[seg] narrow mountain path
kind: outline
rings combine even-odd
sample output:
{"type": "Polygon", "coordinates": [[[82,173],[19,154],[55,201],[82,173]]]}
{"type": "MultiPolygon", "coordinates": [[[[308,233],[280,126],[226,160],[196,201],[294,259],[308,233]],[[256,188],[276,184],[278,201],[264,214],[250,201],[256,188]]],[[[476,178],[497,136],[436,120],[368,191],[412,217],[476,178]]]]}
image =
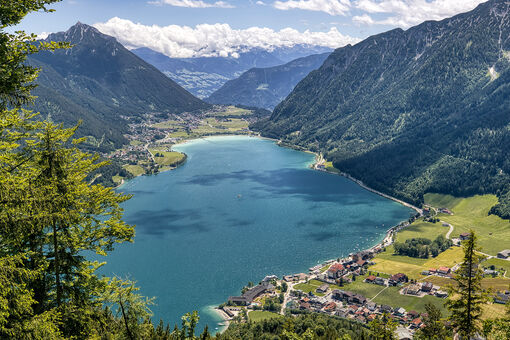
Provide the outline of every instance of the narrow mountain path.
{"type": "Polygon", "coordinates": [[[449,230],[446,235],[445,237],[446,239],[450,239],[450,236],[453,231],[454,228],[453,225],[443,221],[439,221],[442,223],[445,223],[449,225],[449,230]]]}

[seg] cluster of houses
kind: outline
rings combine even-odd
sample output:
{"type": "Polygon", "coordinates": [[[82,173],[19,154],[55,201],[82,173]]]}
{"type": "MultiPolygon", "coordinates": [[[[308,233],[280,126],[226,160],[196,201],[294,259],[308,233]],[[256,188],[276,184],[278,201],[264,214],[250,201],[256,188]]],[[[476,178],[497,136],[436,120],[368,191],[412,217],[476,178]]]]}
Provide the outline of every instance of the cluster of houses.
{"type": "Polygon", "coordinates": [[[388,278],[378,277],[380,276],[371,275],[367,276],[364,282],[369,283],[375,284],[383,286],[397,286],[409,282],[408,276],[402,273],[398,273],[393,275],[388,278]]]}
{"type": "Polygon", "coordinates": [[[494,302],[496,303],[503,304],[507,304],[510,300],[510,291],[506,290],[508,291],[500,292],[498,292],[494,297],[494,302]]]}
{"type": "MultiPolygon", "coordinates": [[[[331,295],[332,299],[335,304],[335,310],[330,312],[334,315],[350,319],[354,319],[360,322],[365,323],[370,322],[382,314],[386,314],[391,318],[412,330],[418,329],[423,326],[422,315],[415,311],[411,311],[407,312],[404,308],[400,307],[393,308],[387,305],[380,305],[368,300],[362,295],[348,291],[340,290],[334,290],[331,295]]],[[[324,307],[331,304],[329,303],[322,307],[321,312],[327,312],[330,310],[324,307]]]]}
{"type": "Polygon", "coordinates": [[[430,295],[435,296],[441,298],[446,298],[448,295],[448,293],[439,289],[441,287],[433,285],[431,282],[423,282],[411,284],[401,289],[400,293],[405,295],[409,295],[422,297],[426,295],[430,295]]]}
{"type": "Polygon", "coordinates": [[[443,266],[436,269],[435,268],[431,268],[422,272],[421,274],[427,276],[432,275],[436,275],[441,277],[452,278],[453,278],[454,275],[452,269],[448,267],[443,266]]]}

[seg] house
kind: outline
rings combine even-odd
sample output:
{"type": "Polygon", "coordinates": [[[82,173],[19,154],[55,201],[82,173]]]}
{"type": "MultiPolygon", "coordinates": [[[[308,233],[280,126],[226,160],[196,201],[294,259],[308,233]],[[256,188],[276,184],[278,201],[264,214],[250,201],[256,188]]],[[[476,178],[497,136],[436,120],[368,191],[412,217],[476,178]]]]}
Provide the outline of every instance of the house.
{"type": "Polygon", "coordinates": [[[506,259],[510,257],[510,249],[507,249],[502,251],[497,254],[497,257],[502,259],[506,259]]]}
{"type": "Polygon", "coordinates": [[[341,277],[344,274],[345,270],[344,266],[342,264],[338,263],[336,264],[334,264],[328,269],[327,274],[328,278],[332,279],[336,279],[341,277]]]}
{"type": "Polygon", "coordinates": [[[418,317],[419,317],[419,313],[417,311],[413,310],[412,310],[408,312],[408,316],[412,319],[414,319],[418,317]]]}
{"type": "Polygon", "coordinates": [[[374,282],[374,283],[380,285],[384,285],[382,286],[386,285],[386,283],[385,279],[384,279],[381,277],[376,277],[375,281],[374,282]]]}
{"type": "Polygon", "coordinates": [[[393,275],[389,278],[388,284],[392,286],[395,286],[399,284],[408,282],[409,281],[408,276],[402,273],[398,273],[393,275]]]}
{"type": "Polygon", "coordinates": [[[326,293],[328,291],[329,287],[329,285],[325,283],[323,284],[315,290],[319,293],[326,293]]]}
{"type": "Polygon", "coordinates": [[[470,235],[471,234],[466,232],[459,235],[460,240],[467,240],[469,237],[470,235]]]}
{"type": "Polygon", "coordinates": [[[372,302],[368,302],[366,305],[367,309],[372,312],[374,312],[375,311],[377,307],[376,303],[372,302]]]}
{"type": "Polygon", "coordinates": [[[417,319],[412,320],[410,327],[413,329],[416,329],[420,327],[422,323],[422,320],[419,318],[415,318],[417,319]]]}
{"type": "Polygon", "coordinates": [[[433,284],[430,282],[423,282],[421,288],[422,291],[425,292],[431,292],[433,288],[433,284]]]}
{"type": "Polygon", "coordinates": [[[329,302],[324,308],[325,311],[327,311],[331,312],[335,310],[337,306],[335,302],[329,302]]]}
{"type": "Polygon", "coordinates": [[[508,302],[510,299],[510,291],[506,291],[504,292],[500,292],[495,295],[494,300],[495,303],[504,304],[508,303],[508,302]]]}
{"type": "Polygon", "coordinates": [[[305,310],[311,310],[311,306],[310,303],[304,302],[300,302],[299,307],[300,309],[305,310]]]}
{"type": "Polygon", "coordinates": [[[361,304],[359,305],[364,305],[366,302],[367,301],[365,297],[359,294],[354,294],[351,298],[349,302],[354,303],[361,304]]]}
{"type": "Polygon", "coordinates": [[[374,283],[376,279],[377,278],[373,275],[369,275],[365,280],[366,283],[374,283]]]}
{"type": "Polygon", "coordinates": [[[496,276],[498,275],[498,271],[489,269],[485,269],[484,271],[484,275],[492,276],[496,276]]]}
{"type": "Polygon", "coordinates": [[[421,289],[421,287],[419,285],[413,284],[409,286],[403,289],[406,294],[413,295],[418,295],[421,289]]]}
{"type": "Polygon", "coordinates": [[[401,307],[398,307],[394,309],[394,314],[396,314],[398,316],[404,316],[406,312],[406,310],[405,309],[401,307]]]}
{"type": "Polygon", "coordinates": [[[451,271],[451,269],[447,267],[440,267],[437,269],[437,273],[443,275],[448,275],[451,271]]]}
{"type": "Polygon", "coordinates": [[[391,306],[387,305],[382,305],[380,308],[381,312],[385,313],[389,313],[393,310],[391,306]]]}

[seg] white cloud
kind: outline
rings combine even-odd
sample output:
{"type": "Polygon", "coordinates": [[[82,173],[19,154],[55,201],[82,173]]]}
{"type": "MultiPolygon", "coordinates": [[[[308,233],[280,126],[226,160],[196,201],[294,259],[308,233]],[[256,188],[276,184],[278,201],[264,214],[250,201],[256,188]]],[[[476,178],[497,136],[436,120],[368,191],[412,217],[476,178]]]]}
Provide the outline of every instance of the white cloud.
{"type": "Polygon", "coordinates": [[[257,5],[265,6],[267,4],[265,3],[264,2],[259,0],[259,1],[256,2],[257,5]]]}
{"type": "Polygon", "coordinates": [[[345,15],[348,13],[350,6],[350,0],[290,0],[280,1],[274,1],[273,6],[278,9],[283,10],[297,9],[324,12],[331,15],[345,15]]]}
{"type": "Polygon", "coordinates": [[[356,8],[364,12],[387,14],[387,18],[376,21],[368,22],[366,14],[355,18],[359,24],[363,19],[365,24],[382,24],[407,28],[427,20],[440,20],[454,15],[460,13],[469,11],[473,9],[479,4],[487,0],[434,0],[430,1],[424,0],[357,0],[354,4],[356,8]]]}
{"type": "Polygon", "coordinates": [[[42,32],[38,34],[37,33],[37,38],[40,39],[45,39],[52,33],[46,32],[42,32]]]}
{"type": "Polygon", "coordinates": [[[300,32],[292,28],[285,28],[278,31],[263,27],[252,27],[245,29],[233,29],[227,24],[201,24],[194,27],[173,25],[163,27],[155,25],[150,26],[134,23],[129,20],[114,17],[104,23],[98,23],[93,26],[102,32],[115,37],[128,48],[147,47],[171,57],[226,56],[236,56],[239,52],[256,47],[271,50],[276,47],[289,47],[299,44],[305,44],[325,46],[332,48],[337,48],[349,44],[357,43],[359,39],[341,34],[336,28],[332,28],[327,32],[313,32],[308,30],[300,32]]]}
{"type": "Polygon", "coordinates": [[[234,6],[224,1],[218,1],[211,3],[212,2],[207,2],[200,0],[158,0],[154,1],[149,1],[148,4],[159,5],[168,5],[177,7],[198,8],[209,8],[213,7],[224,8],[234,8],[234,6]]]}
{"type": "Polygon", "coordinates": [[[359,25],[372,25],[376,22],[367,14],[364,14],[360,16],[353,16],[352,19],[353,22],[359,25]]]}

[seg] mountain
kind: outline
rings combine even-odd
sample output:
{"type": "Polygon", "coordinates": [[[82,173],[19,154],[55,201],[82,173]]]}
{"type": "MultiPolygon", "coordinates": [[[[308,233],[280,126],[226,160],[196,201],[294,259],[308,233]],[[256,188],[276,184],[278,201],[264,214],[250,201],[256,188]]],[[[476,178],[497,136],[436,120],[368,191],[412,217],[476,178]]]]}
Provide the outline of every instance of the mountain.
{"type": "Polygon", "coordinates": [[[374,188],[415,203],[423,202],[423,193],[432,192],[466,195],[481,193],[496,193],[501,201],[492,211],[502,216],[510,218],[510,159],[508,151],[510,144],[510,3],[506,0],[493,0],[480,5],[472,11],[440,21],[428,21],[407,30],[396,29],[369,38],[353,46],[348,46],[335,50],[318,70],[312,72],[298,84],[289,96],[277,106],[269,119],[252,126],[263,135],[281,139],[285,142],[324,152],[337,168],[358,178],[374,188]]]}
{"type": "Polygon", "coordinates": [[[306,76],[313,70],[319,68],[330,53],[323,53],[300,58],[283,65],[266,68],[253,68],[244,73],[238,78],[228,81],[219,89],[213,93],[205,101],[215,104],[237,104],[265,108],[271,110],[287,96],[292,91],[296,84],[306,76]]]}
{"type": "Polygon", "coordinates": [[[38,96],[33,109],[41,112],[43,118],[48,117],[57,122],[63,122],[67,125],[74,125],[80,118],[84,122],[78,131],[78,135],[89,135],[95,137],[102,146],[107,148],[120,145],[125,142],[124,134],[127,130],[127,121],[120,117],[136,117],[144,113],[154,112],[169,113],[178,113],[206,108],[207,104],[196,98],[158,70],[135,55],[125,48],[112,37],[103,34],[93,27],[78,23],[65,32],[61,32],[49,35],[46,41],[68,41],[74,46],[70,49],[51,52],[41,52],[29,57],[28,63],[42,68],[34,94],[38,96]]]}
{"type": "Polygon", "coordinates": [[[147,62],[153,65],[166,75],[174,80],[193,94],[201,98],[205,98],[218,89],[226,82],[239,76],[244,72],[254,67],[269,67],[284,64],[294,59],[313,54],[331,51],[331,49],[319,46],[301,45],[297,45],[292,47],[285,47],[275,48],[271,51],[260,48],[247,48],[236,57],[231,56],[225,57],[171,58],[163,54],[144,47],[132,50],[132,52],[147,62]]]}

